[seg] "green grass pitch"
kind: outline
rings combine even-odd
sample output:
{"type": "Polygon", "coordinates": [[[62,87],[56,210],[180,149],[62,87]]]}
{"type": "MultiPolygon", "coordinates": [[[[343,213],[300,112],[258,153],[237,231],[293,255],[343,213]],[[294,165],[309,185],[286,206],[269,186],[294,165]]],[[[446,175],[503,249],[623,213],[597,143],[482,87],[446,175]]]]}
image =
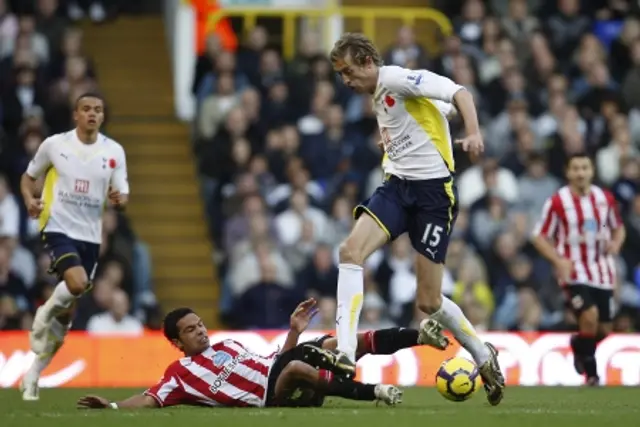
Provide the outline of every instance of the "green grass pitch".
{"type": "Polygon", "coordinates": [[[461,403],[449,402],[440,397],[434,388],[415,388],[405,389],[404,403],[394,408],[372,404],[333,399],[322,408],[302,409],[221,409],[182,407],[154,410],[76,410],[76,399],[86,394],[98,394],[116,401],[134,394],[137,390],[117,389],[87,390],[83,389],[68,389],[42,390],[40,402],[22,402],[18,390],[0,390],[0,427],[29,427],[36,426],[59,427],[176,427],[284,427],[288,426],[373,427],[435,426],[504,427],[601,427],[609,425],[619,427],[640,425],[640,390],[636,388],[535,388],[513,387],[507,389],[505,400],[497,407],[489,407],[481,390],[471,400],[461,403]]]}

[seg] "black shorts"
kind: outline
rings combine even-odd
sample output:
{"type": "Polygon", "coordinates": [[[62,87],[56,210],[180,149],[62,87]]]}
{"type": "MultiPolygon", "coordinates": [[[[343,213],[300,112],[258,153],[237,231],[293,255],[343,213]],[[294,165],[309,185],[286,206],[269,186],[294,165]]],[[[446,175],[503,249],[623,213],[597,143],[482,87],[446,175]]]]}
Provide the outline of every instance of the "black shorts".
{"type": "MultiPolygon", "coordinates": [[[[324,341],[333,337],[330,335],[325,335],[315,340],[299,344],[295,347],[277,356],[269,374],[267,392],[266,407],[278,406],[275,401],[275,388],[277,380],[286,366],[291,362],[295,360],[301,360],[300,353],[303,345],[313,345],[321,348],[324,341]]],[[[302,392],[302,395],[296,396],[295,402],[290,402],[292,406],[306,407],[311,406],[321,406],[324,400],[324,396],[318,395],[309,389],[302,392]]]]}
{"type": "Polygon", "coordinates": [[[405,180],[392,175],[374,192],[372,196],[354,209],[354,218],[358,218],[364,213],[369,214],[386,233],[391,242],[407,231],[413,247],[421,254],[436,263],[444,263],[448,247],[451,232],[458,214],[457,189],[452,177],[439,179],[425,180],[405,180]]]}
{"type": "Polygon", "coordinates": [[[611,322],[615,314],[615,302],[612,290],[602,289],[582,284],[569,284],[565,289],[567,297],[567,305],[574,313],[578,317],[584,311],[594,306],[598,309],[600,322],[611,322]]]}
{"type": "Polygon", "coordinates": [[[51,257],[51,272],[55,273],[62,281],[64,272],[73,267],[79,266],[83,267],[90,281],[93,280],[98,261],[100,248],[99,244],[81,241],[70,238],[64,234],[60,233],[43,232],[42,237],[44,247],[51,257]]]}

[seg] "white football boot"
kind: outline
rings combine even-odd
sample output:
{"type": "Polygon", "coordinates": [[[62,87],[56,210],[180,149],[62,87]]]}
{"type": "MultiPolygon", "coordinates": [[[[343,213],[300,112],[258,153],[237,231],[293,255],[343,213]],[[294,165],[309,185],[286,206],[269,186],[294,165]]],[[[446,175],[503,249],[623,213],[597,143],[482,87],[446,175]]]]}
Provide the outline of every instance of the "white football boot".
{"type": "Polygon", "coordinates": [[[375,386],[374,392],[377,400],[379,403],[380,401],[390,406],[394,406],[402,402],[402,398],[403,394],[402,390],[392,385],[379,384],[375,386]]]}
{"type": "Polygon", "coordinates": [[[430,346],[440,350],[445,350],[450,344],[449,338],[443,334],[443,326],[438,322],[432,319],[425,319],[420,322],[419,331],[418,344],[430,346]]]}
{"type": "Polygon", "coordinates": [[[72,324],[64,325],[55,319],[53,319],[45,335],[44,346],[43,351],[39,354],[37,354],[30,368],[23,377],[20,385],[20,389],[22,393],[22,399],[25,401],[35,401],[39,400],[39,382],[41,370],[38,369],[38,366],[44,358],[52,359],[64,343],[64,340],[72,324]]]}

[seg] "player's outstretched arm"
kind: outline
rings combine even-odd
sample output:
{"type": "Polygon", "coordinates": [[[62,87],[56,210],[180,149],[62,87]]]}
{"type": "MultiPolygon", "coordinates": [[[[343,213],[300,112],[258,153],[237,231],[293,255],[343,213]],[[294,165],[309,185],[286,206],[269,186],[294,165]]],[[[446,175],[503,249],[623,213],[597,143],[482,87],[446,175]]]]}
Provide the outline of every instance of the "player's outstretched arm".
{"type": "Polygon", "coordinates": [[[52,138],[46,138],[37,150],[33,158],[30,162],[25,172],[21,177],[20,186],[21,193],[29,215],[33,218],[37,218],[43,210],[44,205],[39,196],[38,180],[51,166],[50,147],[52,143],[52,138]]]}
{"type": "Polygon", "coordinates": [[[35,218],[39,217],[44,208],[44,202],[37,196],[38,190],[37,179],[31,176],[27,173],[24,173],[21,178],[20,184],[20,188],[27,211],[30,217],[35,218]]]}
{"type": "Polygon", "coordinates": [[[474,154],[479,154],[484,151],[484,145],[477,114],[477,110],[471,92],[465,89],[459,89],[453,97],[453,104],[457,109],[464,123],[466,137],[455,142],[463,146],[464,151],[469,151],[474,154]]]}
{"type": "Polygon", "coordinates": [[[297,345],[300,336],[307,328],[311,320],[318,312],[317,303],[314,298],[306,300],[299,304],[290,317],[290,330],[283,346],[280,352],[283,353],[293,348],[297,345]]]}
{"type": "Polygon", "coordinates": [[[157,401],[153,397],[146,395],[136,395],[119,402],[111,402],[103,397],[92,395],[82,397],[78,400],[77,405],[79,409],[127,409],[150,408],[158,408],[160,407],[157,401]]]}

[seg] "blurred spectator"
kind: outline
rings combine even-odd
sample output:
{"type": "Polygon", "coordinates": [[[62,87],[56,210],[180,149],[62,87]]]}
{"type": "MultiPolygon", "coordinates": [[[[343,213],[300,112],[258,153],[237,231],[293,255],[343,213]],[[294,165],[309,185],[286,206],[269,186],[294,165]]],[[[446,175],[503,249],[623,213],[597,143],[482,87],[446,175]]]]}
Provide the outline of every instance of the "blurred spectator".
{"type": "Polygon", "coordinates": [[[312,320],[311,325],[311,329],[330,330],[335,328],[336,309],[336,305],[335,296],[329,297],[323,297],[318,300],[318,315],[312,320]]]}
{"type": "Polygon", "coordinates": [[[36,80],[36,74],[34,68],[24,67],[14,69],[14,78],[12,83],[7,90],[3,92],[1,100],[3,107],[3,126],[7,134],[14,137],[17,136],[18,130],[25,116],[35,107],[43,107],[47,104],[47,99],[46,95],[36,80]]]}
{"type": "Polygon", "coordinates": [[[499,196],[508,202],[514,202],[518,196],[517,181],[514,175],[510,170],[500,167],[495,159],[488,158],[482,164],[471,167],[460,176],[459,184],[459,196],[461,206],[468,207],[488,194],[499,196]]]}
{"type": "Polygon", "coordinates": [[[395,65],[409,68],[409,64],[413,64],[415,68],[428,68],[428,60],[427,55],[423,47],[418,44],[415,39],[415,35],[412,28],[408,27],[401,27],[398,32],[396,44],[390,48],[384,56],[384,63],[390,65],[395,65]]]}
{"type": "Polygon", "coordinates": [[[66,27],[59,44],[55,45],[55,49],[52,53],[52,59],[49,65],[49,78],[56,80],[64,77],[66,73],[67,61],[69,58],[80,57],[85,60],[87,67],[87,75],[90,77],[95,77],[95,70],[91,58],[86,56],[83,47],[83,33],[81,29],[73,27],[66,27]]]}
{"type": "Polygon", "coordinates": [[[547,198],[551,197],[560,186],[560,182],[548,172],[546,160],[542,155],[533,154],[528,157],[528,159],[525,173],[518,179],[518,191],[520,196],[518,203],[527,213],[531,221],[536,221],[542,209],[547,198]]]}
{"type": "Polygon", "coordinates": [[[15,15],[8,9],[7,0],[0,0],[0,40],[15,40],[18,33],[18,21],[15,15]]]}
{"type": "Polygon", "coordinates": [[[588,31],[590,23],[588,17],[580,14],[580,0],[558,0],[558,12],[549,18],[547,25],[547,30],[549,34],[550,43],[556,57],[563,61],[567,60],[575,49],[584,33],[588,31]]]}
{"type": "Polygon", "coordinates": [[[8,180],[4,175],[0,174],[0,238],[7,238],[15,241],[19,238],[20,224],[20,208],[16,199],[11,193],[8,180]]]}
{"type": "Polygon", "coordinates": [[[128,295],[120,289],[117,289],[112,292],[107,312],[95,315],[89,319],[87,326],[87,332],[94,335],[98,335],[121,336],[119,335],[134,336],[143,334],[143,326],[139,320],[129,314],[130,307],[128,295]]]}
{"type": "Polygon", "coordinates": [[[367,330],[375,330],[389,328],[397,326],[387,317],[386,310],[386,305],[383,299],[376,293],[370,292],[365,296],[361,315],[360,328],[367,330]]]}
{"type": "Polygon", "coordinates": [[[223,122],[230,110],[238,104],[240,100],[239,96],[235,89],[234,76],[229,73],[219,75],[215,92],[203,99],[200,109],[198,127],[199,137],[207,139],[213,138],[216,135],[219,125],[223,122]]]}
{"type": "Polygon", "coordinates": [[[37,0],[36,29],[47,38],[48,44],[50,49],[49,54],[53,54],[55,49],[60,47],[67,25],[64,18],[63,18],[57,14],[59,5],[59,0],[37,0]]]}
{"type": "Polygon", "coordinates": [[[230,75],[233,79],[233,85],[234,91],[242,91],[249,83],[245,74],[238,70],[236,57],[231,52],[221,51],[216,56],[213,65],[213,69],[204,75],[200,82],[196,93],[198,105],[201,105],[207,96],[214,94],[219,87],[217,81],[221,75],[226,74],[230,75]]]}
{"type": "Polygon", "coordinates": [[[528,0],[509,0],[508,15],[502,19],[502,25],[505,31],[506,35],[514,41],[516,50],[521,60],[526,59],[529,49],[529,41],[533,32],[537,30],[540,26],[538,19],[534,16],[530,15],[528,9],[528,0]]]}
{"type": "Polygon", "coordinates": [[[20,49],[28,49],[33,52],[40,62],[45,63],[48,61],[50,53],[49,48],[49,44],[46,37],[37,31],[36,26],[36,19],[34,15],[24,14],[18,18],[18,34],[13,38],[3,38],[0,47],[0,57],[4,58],[13,55],[14,52],[20,49]]]}
{"type": "Polygon", "coordinates": [[[10,247],[6,240],[2,239],[0,242],[0,296],[9,296],[11,297],[19,312],[26,312],[31,309],[30,304],[27,298],[28,292],[23,280],[11,271],[11,258],[12,252],[10,247]]]}
{"type": "Polygon", "coordinates": [[[205,44],[205,51],[197,58],[192,86],[192,93],[196,95],[199,87],[205,75],[210,72],[210,70],[215,69],[215,62],[218,55],[221,52],[222,48],[219,37],[215,34],[210,34],[207,38],[205,44]]]}
{"type": "Polygon", "coordinates": [[[324,297],[334,298],[337,287],[337,276],[338,272],[337,267],[333,261],[332,247],[325,244],[319,244],[315,250],[306,267],[302,270],[298,279],[300,283],[307,287],[307,293],[317,299],[324,297]]]}
{"type": "Polygon", "coordinates": [[[480,46],[481,39],[483,35],[482,30],[482,22],[485,17],[486,12],[484,3],[480,0],[466,0],[463,6],[461,15],[458,19],[454,20],[454,27],[456,32],[461,38],[463,43],[471,45],[480,46]]]}
{"type": "MultiPolygon", "coordinates": [[[[235,312],[240,314],[236,317],[240,327],[248,329],[262,328],[267,329],[287,328],[290,314],[300,301],[301,296],[284,281],[290,281],[290,278],[283,278],[284,271],[282,271],[285,261],[281,258],[277,260],[278,266],[274,260],[274,256],[269,254],[267,249],[258,248],[256,252],[257,266],[257,276],[247,282],[237,299],[235,312]]],[[[235,291],[239,291],[237,281],[235,291]]]]}
{"type": "Polygon", "coordinates": [[[637,158],[640,153],[637,148],[633,147],[627,120],[623,115],[611,121],[611,126],[612,140],[609,145],[598,151],[596,158],[596,166],[598,175],[600,179],[605,185],[609,186],[613,185],[620,175],[621,167],[621,161],[625,158],[637,158]]]}
{"type": "Polygon", "coordinates": [[[107,12],[103,0],[69,0],[68,2],[67,11],[69,18],[75,21],[83,19],[87,13],[92,21],[97,23],[102,22],[107,18],[107,12]]]}
{"type": "Polygon", "coordinates": [[[248,34],[246,42],[241,48],[238,54],[239,62],[239,69],[249,78],[249,82],[255,87],[258,87],[260,82],[260,65],[262,55],[268,43],[268,35],[264,27],[260,26],[256,26],[248,34]]]}

